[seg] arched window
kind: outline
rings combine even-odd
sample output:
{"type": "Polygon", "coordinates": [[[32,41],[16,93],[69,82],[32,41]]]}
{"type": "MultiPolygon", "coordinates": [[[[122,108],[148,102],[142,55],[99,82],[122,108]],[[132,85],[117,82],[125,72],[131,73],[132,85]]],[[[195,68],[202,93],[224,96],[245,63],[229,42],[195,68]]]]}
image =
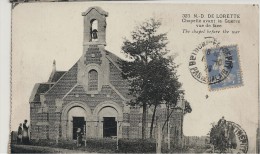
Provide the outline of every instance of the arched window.
{"type": "Polygon", "coordinates": [[[98,41],[98,21],[96,19],[92,19],[94,20],[91,20],[91,31],[90,29],[91,35],[91,41],[98,41]]]}
{"type": "Polygon", "coordinates": [[[89,71],[88,76],[88,90],[90,91],[94,91],[98,90],[98,72],[95,70],[93,69],[89,71]]]}

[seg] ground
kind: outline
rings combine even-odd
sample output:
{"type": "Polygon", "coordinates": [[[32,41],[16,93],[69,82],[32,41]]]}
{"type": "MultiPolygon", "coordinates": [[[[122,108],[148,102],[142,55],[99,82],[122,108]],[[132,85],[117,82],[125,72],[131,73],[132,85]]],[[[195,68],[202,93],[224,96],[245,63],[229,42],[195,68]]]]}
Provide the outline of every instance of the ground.
{"type": "MultiPolygon", "coordinates": [[[[43,146],[25,145],[18,145],[15,144],[11,145],[11,153],[115,153],[118,151],[114,150],[112,151],[105,149],[100,148],[98,151],[93,151],[93,149],[89,149],[84,147],[74,149],[56,148],[48,146],[43,146]],[[91,151],[88,151],[89,150],[91,151]]],[[[207,149],[204,147],[194,147],[196,148],[191,148],[182,150],[178,149],[177,151],[173,152],[172,151],[169,153],[208,153],[207,149]]]]}
{"type": "Polygon", "coordinates": [[[76,150],[72,150],[60,148],[56,148],[48,147],[48,148],[41,146],[24,145],[11,145],[11,153],[22,153],[20,152],[25,153],[89,153],[86,151],[76,150]]]}

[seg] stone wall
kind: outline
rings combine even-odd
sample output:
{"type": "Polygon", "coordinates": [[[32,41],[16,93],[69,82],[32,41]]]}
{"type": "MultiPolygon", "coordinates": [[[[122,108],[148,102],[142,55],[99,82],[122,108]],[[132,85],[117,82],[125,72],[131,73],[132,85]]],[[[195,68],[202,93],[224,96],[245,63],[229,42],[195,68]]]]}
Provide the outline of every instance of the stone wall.
{"type": "Polygon", "coordinates": [[[39,129],[37,125],[36,126],[37,122],[41,121],[40,120],[40,117],[38,115],[38,111],[39,111],[41,106],[41,102],[31,102],[30,105],[30,123],[31,139],[36,139],[38,137],[39,129]]]}
{"type": "Polygon", "coordinates": [[[86,48],[85,59],[84,64],[86,65],[95,63],[96,64],[100,65],[101,63],[101,56],[102,58],[101,49],[97,46],[99,45],[92,44],[94,45],[90,45],[86,48]]]}
{"type": "MultiPolygon", "coordinates": [[[[43,139],[48,139],[46,138],[54,139],[64,137],[62,129],[62,123],[66,124],[66,121],[61,121],[61,112],[50,112],[50,111],[54,111],[50,108],[49,108],[49,114],[43,113],[37,113],[40,108],[40,103],[35,103],[33,108],[31,106],[31,125],[32,123],[31,135],[32,139],[40,138],[43,139]],[[42,125],[36,125],[37,122],[48,122],[49,125],[45,125],[44,123],[39,123],[42,125]]],[[[122,131],[122,138],[141,138],[142,136],[141,130],[142,122],[142,114],[140,108],[132,107],[130,109],[130,113],[124,113],[122,119],[123,120],[120,124],[122,131]]],[[[170,135],[171,139],[174,143],[179,144],[182,140],[183,135],[182,128],[183,113],[174,111],[170,119],[170,135]]],[[[93,98],[90,96],[93,100],[98,101],[97,103],[91,102],[84,102],[91,107],[92,113],[96,105],[97,105],[104,100],[108,100],[107,99],[106,95],[102,96],[103,95],[97,95],[93,98]]],[[[64,106],[73,100],[76,101],[76,100],[81,101],[89,99],[81,96],[75,99],[75,94],[66,96],[69,98],[64,99],[64,106]]],[[[166,119],[165,113],[165,109],[158,109],[157,117],[159,114],[162,127],[166,119]]],[[[149,137],[152,115],[148,113],[147,125],[148,123],[147,132],[147,138],[149,137]]],[[[153,136],[151,137],[155,138],[157,131],[156,122],[156,118],[154,122],[153,136]]],[[[167,136],[167,126],[166,124],[163,133],[163,137],[166,138],[167,136]]],[[[93,122],[89,125],[94,125],[98,128],[98,119],[95,124],[93,122]]],[[[124,107],[123,103],[119,101],[119,98],[118,102],[122,108],[124,107]]],[[[98,132],[94,133],[92,130],[92,133],[97,134],[98,132]]],[[[116,102],[117,100],[113,100],[116,102]]]]}

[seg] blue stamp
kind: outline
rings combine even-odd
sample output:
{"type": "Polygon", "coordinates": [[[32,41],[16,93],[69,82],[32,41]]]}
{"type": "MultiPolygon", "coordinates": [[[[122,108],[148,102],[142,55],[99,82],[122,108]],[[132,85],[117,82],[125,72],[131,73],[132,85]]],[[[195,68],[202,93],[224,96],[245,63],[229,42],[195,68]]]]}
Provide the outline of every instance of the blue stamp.
{"type": "Polygon", "coordinates": [[[207,67],[207,73],[209,89],[211,90],[215,90],[233,87],[241,86],[243,83],[242,84],[242,79],[239,60],[238,49],[236,45],[231,45],[233,46],[224,46],[215,48],[207,49],[206,48],[205,55],[207,67]]]}

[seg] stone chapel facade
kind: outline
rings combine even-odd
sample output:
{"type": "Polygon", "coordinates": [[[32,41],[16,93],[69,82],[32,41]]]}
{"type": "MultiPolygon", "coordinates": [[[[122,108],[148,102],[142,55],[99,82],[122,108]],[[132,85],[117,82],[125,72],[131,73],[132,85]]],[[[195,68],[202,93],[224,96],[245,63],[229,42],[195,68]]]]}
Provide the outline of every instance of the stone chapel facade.
{"type": "MultiPolygon", "coordinates": [[[[118,57],[109,52],[105,49],[106,43],[106,27],[107,29],[106,18],[109,14],[98,7],[90,7],[87,11],[82,13],[84,20],[84,34],[83,53],[79,60],[67,71],[56,71],[55,60],[52,72],[47,82],[35,84],[30,99],[30,109],[31,139],[55,139],[59,138],[71,140],[76,139],[76,132],[79,127],[87,138],[103,138],[107,137],[130,138],[141,138],[141,126],[142,109],[138,107],[132,107],[127,104],[130,98],[128,94],[128,82],[121,77],[121,72],[117,63],[118,57]]],[[[184,115],[183,111],[185,106],[182,101],[179,101],[170,119],[170,135],[174,141],[179,142],[183,136],[183,119],[184,115]]],[[[150,129],[152,114],[152,110],[148,110],[147,129],[150,129]]],[[[160,108],[157,114],[165,114],[166,108],[160,108]]],[[[146,131],[148,137],[149,130],[146,131]]]]}

